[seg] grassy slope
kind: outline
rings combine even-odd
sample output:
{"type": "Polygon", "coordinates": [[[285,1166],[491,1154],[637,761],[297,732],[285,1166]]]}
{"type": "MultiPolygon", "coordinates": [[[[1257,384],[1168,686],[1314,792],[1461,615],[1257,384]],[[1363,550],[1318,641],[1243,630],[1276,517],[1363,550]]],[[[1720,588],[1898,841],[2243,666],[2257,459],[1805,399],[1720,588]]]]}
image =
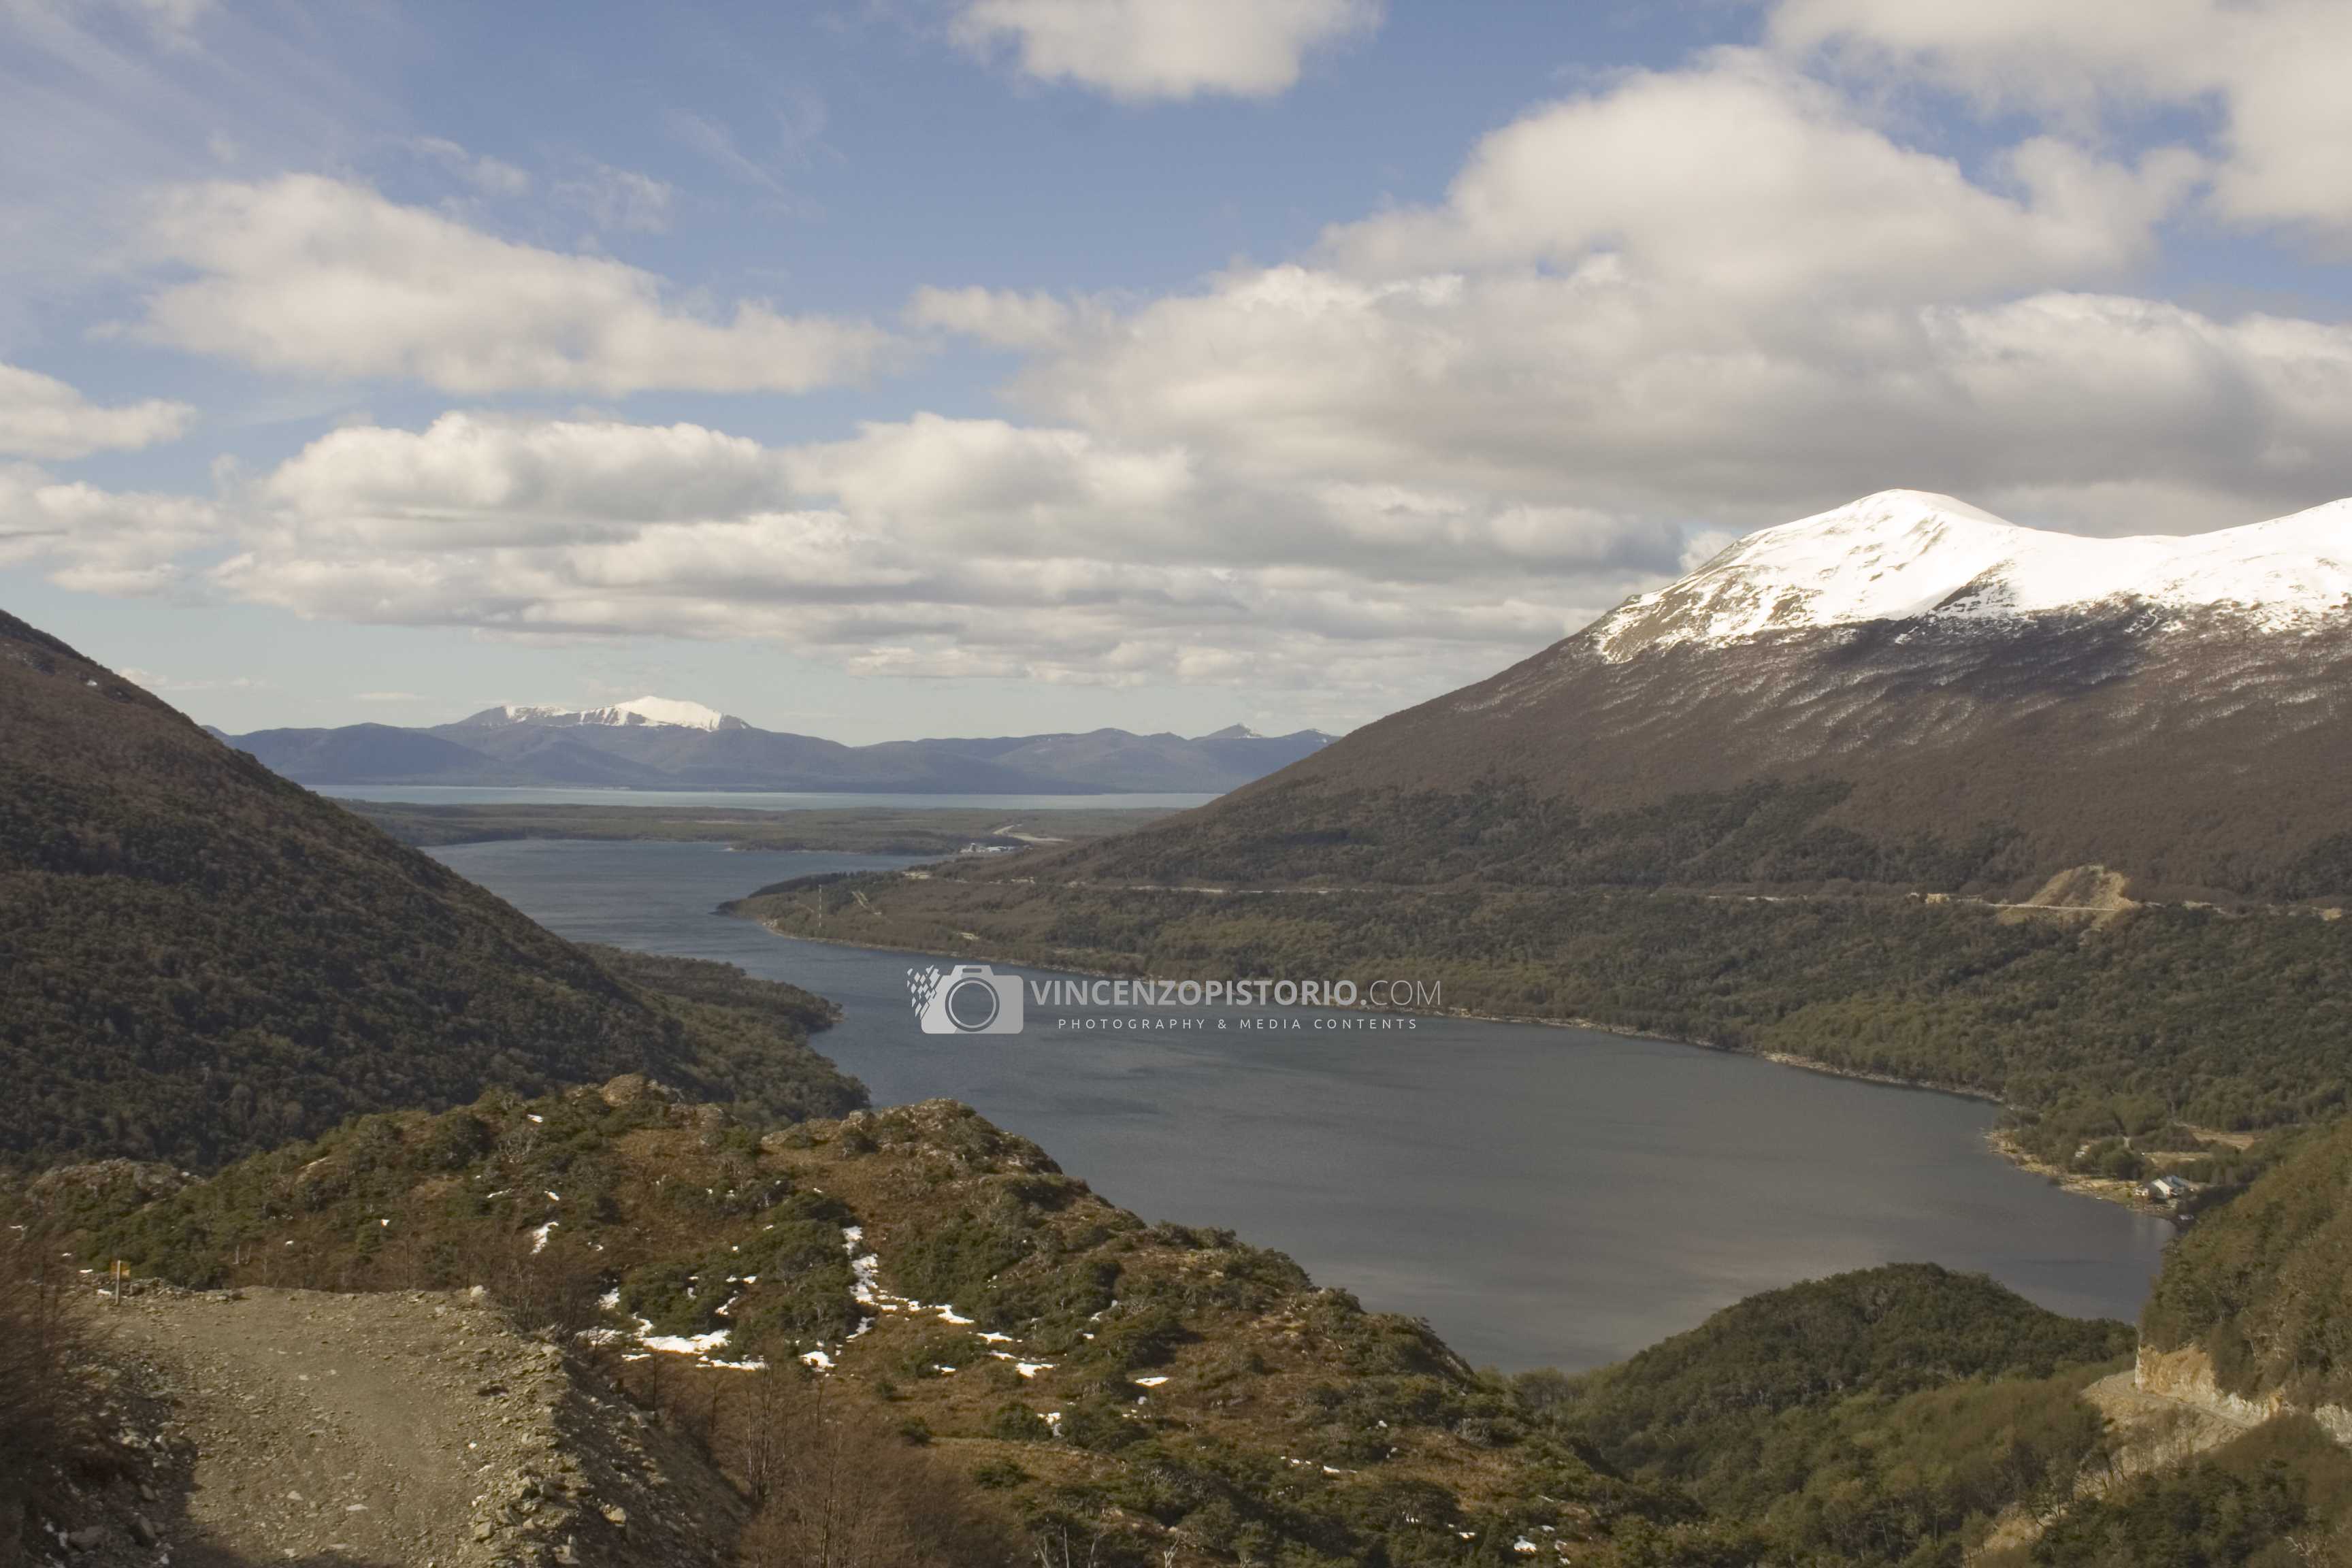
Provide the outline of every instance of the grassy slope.
{"type": "Polygon", "coordinates": [[[824,1005],[791,988],[742,984],[727,1004],[667,1000],[657,986],[547,932],[497,899],[207,736],[168,706],[19,621],[0,618],[0,1161],[21,1163],[116,1153],[205,1166],[324,1129],[359,1110],[467,1101],[492,1082],[535,1088],[642,1069],[779,1114],[838,1111],[863,1095],[804,1045],[824,1005]]]}

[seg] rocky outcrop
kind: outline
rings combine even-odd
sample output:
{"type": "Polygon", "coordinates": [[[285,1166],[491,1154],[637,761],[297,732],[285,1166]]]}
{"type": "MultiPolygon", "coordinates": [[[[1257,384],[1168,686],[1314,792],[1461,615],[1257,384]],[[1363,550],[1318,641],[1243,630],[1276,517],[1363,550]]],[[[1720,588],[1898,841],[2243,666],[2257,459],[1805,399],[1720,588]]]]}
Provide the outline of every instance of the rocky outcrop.
{"type": "Polygon", "coordinates": [[[2143,1343],[2138,1352],[2134,1373],[2134,1387],[2144,1394],[2171,1400],[2244,1429],[2286,1414],[2307,1414],[2337,1442],[2352,1447],[2352,1410],[2336,1404],[2300,1405],[2287,1398],[2284,1390],[2274,1388],[2252,1396],[2225,1390],[2220,1384],[2212,1361],[2203,1347],[2192,1345],[2171,1351],[2158,1351],[2143,1343]]]}
{"type": "Polygon", "coordinates": [[[144,1397],[151,1427],[135,1445],[164,1457],[118,1499],[90,1498],[80,1516],[55,1521],[48,1535],[75,1563],[154,1562],[157,1548],[187,1561],[437,1563],[446,1567],[717,1568],[730,1562],[747,1509],[704,1457],[558,1345],[520,1335],[478,1293],[361,1293],[252,1289],[223,1292],[153,1291],[100,1308],[111,1349],[144,1397]]]}

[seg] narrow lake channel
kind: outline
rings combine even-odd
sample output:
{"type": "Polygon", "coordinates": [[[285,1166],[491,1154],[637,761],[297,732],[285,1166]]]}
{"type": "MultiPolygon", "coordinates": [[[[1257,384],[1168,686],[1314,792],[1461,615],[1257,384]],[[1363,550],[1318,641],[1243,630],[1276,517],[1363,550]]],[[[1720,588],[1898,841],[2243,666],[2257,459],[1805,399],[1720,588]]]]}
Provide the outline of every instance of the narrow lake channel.
{"type": "Polygon", "coordinates": [[[926,1036],[908,1005],[908,955],[786,940],[712,912],[716,904],[790,875],[902,864],[875,856],[732,852],[711,845],[528,841],[446,847],[431,853],[564,936],[719,960],[830,996],[846,1015],[816,1046],[866,1082],[877,1105],[950,1096],[1043,1145],[1066,1170],[1146,1218],[1226,1227],[1297,1258],[1320,1283],[1348,1288],[1373,1308],[1424,1316],[1473,1363],[1580,1369],[1627,1355],[1750,1293],[1844,1269],[1913,1259],[1988,1273],[2049,1308],[2077,1314],[2135,1318],[2173,1228],[2168,1222],[2065,1193],[2004,1163],[1985,1146],[1995,1109],[1968,1099],[1837,1079],[1718,1052],[1580,1030],[1431,1018],[1409,1031],[1261,1030],[1072,1034],[1035,1009],[1020,1036],[926,1036]]]}

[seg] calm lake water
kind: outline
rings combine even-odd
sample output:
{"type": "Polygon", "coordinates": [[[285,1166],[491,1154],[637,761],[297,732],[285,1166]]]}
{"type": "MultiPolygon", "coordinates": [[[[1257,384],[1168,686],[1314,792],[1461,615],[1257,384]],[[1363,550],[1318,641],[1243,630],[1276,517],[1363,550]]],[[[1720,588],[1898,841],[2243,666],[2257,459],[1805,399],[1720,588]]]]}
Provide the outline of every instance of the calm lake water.
{"type": "Polygon", "coordinates": [[[424,805],[589,805],[639,807],[723,807],[780,811],[858,807],[890,807],[1035,810],[1078,807],[1191,809],[1218,797],[1213,794],[1002,795],[948,795],[894,793],[712,791],[433,785],[408,784],[316,784],[306,786],[328,797],[424,805]]]}
{"type": "Polygon", "coordinates": [[[1582,1368],[1624,1356],[1750,1293],[1841,1270],[1909,1259],[1988,1272],[2047,1307],[2079,1315],[2136,1316],[2172,1228],[2167,1222],[2063,1193],[1994,1157],[1983,1142],[1993,1108],[1967,1099],[1840,1079],[1721,1053],[1587,1031],[1432,1019],[1410,1033],[1249,1032],[1070,1037],[1035,1009],[1023,1036],[922,1035],[906,998],[909,955],[790,941],[712,912],[714,904],[786,876],[903,864],[888,858],[811,853],[735,853],[715,845],[531,841],[441,847],[431,853],[565,936],[723,961],[824,994],[846,1011],[817,1046],[867,1083],[878,1105],[948,1095],[1042,1144],[1066,1169],[1146,1218],[1226,1227],[1297,1257],[1320,1282],[1353,1289],[1369,1306],[1423,1316],[1475,1363],[1582,1368]]]}

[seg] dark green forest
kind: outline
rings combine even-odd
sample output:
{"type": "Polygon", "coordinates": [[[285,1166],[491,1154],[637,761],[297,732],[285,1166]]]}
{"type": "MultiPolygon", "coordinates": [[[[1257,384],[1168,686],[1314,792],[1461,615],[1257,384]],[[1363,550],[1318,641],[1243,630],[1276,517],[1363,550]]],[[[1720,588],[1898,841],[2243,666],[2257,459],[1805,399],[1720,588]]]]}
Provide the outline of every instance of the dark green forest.
{"type": "MultiPolygon", "coordinates": [[[[1468,790],[1334,787],[1276,779],[1200,809],[1059,858],[1058,874],[1079,880],[1245,886],[1477,886],[1986,894],[2034,885],[2059,868],[2036,862],[2020,828],[1995,818],[1948,821],[1937,831],[1867,832],[1836,819],[1856,788],[1849,780],[1822,776],[1792,780],[1759,779],[1728,790],[1669,793],[1643,805],[1604,811],[1540,792],[1524,778],[1491,778],[1468,790]]],[[[2352,894],[2352,832],[2323,837],[2281,865],[2250,854],[2235,861],[2222,855],[2211,875],[2248,902],[2314,900],[2352,894]]]]}
{"type": "MultiPolygon", "coordinates": [[[[1787,1054],[1844,1070],[1957,1088],[1998,1098],[2013,1110],[2025,1147],[2059,1163],[2106,1158],[2102,1141],[2132,1137],[2186,1151],[2205,1148],[2188,1127],[2258,1131],[2325,1119],[2341,1111],[2352,1073],[2352,929],[2310,911],[2147,907],[2099,920],[2015,916],[1978,904],[1904,898],[1784,898],[1604,889],[1423,889],[1198,892],[1050,884],[950,873],[919,881],[879,875],[854,882],[866,902],[830,920],[828,936],[1084,970],[1180,977],[1406,975],[1442,983],[1446,1007],[1495,1016],[1580,1021],[1735,1049],[1787,1054]]],[[[810,916],[790,892],[768,892],[740,902],[738,911],[802,935],[810,916]]],[[[2216,1144],[2207,1153],[2219,1171],[2238,1156],[2216,1144]]]]}

